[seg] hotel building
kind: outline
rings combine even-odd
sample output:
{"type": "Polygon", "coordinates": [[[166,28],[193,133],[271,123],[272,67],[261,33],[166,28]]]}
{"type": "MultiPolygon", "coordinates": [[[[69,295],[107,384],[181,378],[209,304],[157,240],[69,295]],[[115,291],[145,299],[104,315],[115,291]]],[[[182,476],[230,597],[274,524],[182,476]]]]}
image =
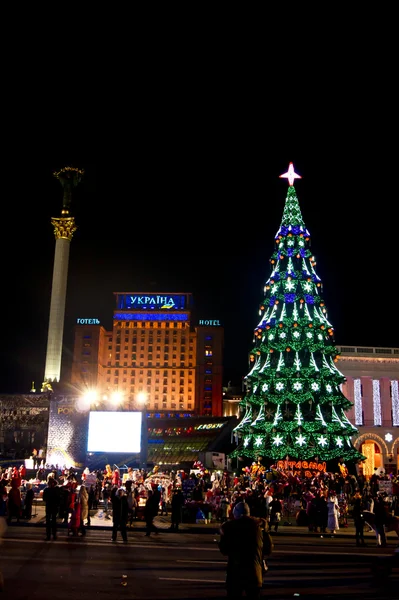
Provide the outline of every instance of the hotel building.
{"type": "Polygon", "coordinates": [[[140,395],[145,397],[145,405],[149,415],[173,413],[202,416],[222,416],[222,394],[224,330],[219,321],[199,320],[194,326],[191,316],[192,295],[188,293],[115,292],[115,306],[112,331],[108,331],[100,324],[87,319],[79,319],[75,327],[71,384],[80,394],[95,389],[100,398],[116,393],[121,394],[121,405],[126,409],[136,409],[140,395]]]}

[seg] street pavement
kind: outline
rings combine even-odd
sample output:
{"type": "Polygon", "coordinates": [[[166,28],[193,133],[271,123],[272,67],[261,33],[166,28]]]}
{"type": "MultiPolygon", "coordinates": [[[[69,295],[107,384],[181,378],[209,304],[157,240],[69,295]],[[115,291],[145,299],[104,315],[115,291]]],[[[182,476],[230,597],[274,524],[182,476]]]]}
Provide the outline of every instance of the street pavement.
{"type": "MultiPolygon", "coordinates": [[[[291,536],[332,537],[330,532],[322,534],[313,532],[309,532],[307,526],[298,526],[294,517],[284,519],[284,516],[279,524],[277,535],[271,530],[272,535],[282,536],[287,535],[291,536]]],[[[221,523],[216,521],[212,521],[207,523],[183,523],[179,526],[180,530],[185,532],[206,533],[214,534],[218,532],[220,527],[221,523]]],[[[45,505],[42,500],[35,500],[32,512],[32,517],[29,521],[21,519],[20,524],[30,526],[45,526],[45,505]]],[[[90,516],[91,523],[90,528],[97,528],[104,529],[112,527],[112,518],[106,520],[102,507],[91,511],[90,516]]],[[[355,528],[352,519],[349,518],[347,524],[339,529],[334,536],[336,538],[350,538],[355,539],[355,528]]],[[[155,523],[158,528],[166,531],[170,530],[171,520],[169,515],[160,515],[155,518],[155,523]]],[[[364,535],[367,545],[376,544],[376,537],[374,531],[368,531],[367,524],[364,529],[364,535]]],[[[388,544],[394,546],[399,544],[399,538],[395,532],[390,532],[386,534],[388,544]]],[[[145,522],[141,520],[133,521],[133,529],[145,531],[145,522]]]]}

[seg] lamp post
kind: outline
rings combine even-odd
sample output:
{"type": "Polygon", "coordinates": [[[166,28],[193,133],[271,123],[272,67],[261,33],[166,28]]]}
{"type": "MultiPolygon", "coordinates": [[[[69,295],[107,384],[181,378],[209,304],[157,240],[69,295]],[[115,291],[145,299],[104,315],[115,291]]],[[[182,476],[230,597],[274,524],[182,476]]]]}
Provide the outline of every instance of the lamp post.
{"type": "Polygon", "coordinates": [[[141,406],[142,419],[141,428],[141,446],[140,461],[142,469],[147,469],[148,451],[148,425],[146,403],[147,405],[147,394],[144,392],[139,392],[136,397],[138,405],[141,406]]]}

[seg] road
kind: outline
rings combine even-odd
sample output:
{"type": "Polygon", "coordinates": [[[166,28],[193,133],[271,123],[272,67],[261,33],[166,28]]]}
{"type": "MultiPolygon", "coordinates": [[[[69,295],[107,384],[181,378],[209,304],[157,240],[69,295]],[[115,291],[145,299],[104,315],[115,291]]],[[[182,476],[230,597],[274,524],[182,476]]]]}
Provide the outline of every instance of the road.
{"type": "MultiPolygon", "coordinates": [[[[57,541],[44,542],[45,532],[43,527],[9,526],[0,548],[4,586],[0,600],[70,600],[74,598],[79,600],[160,599],[192,600],[225,598],[224,582],[226,561],[219,551],[214,534],[161,532],[158,536],[145,537],[142,530],[130,531],[128,543],[124,544],[120,537],[116,543],[112,543],[109,529],[91,529],[84,538],[68,538],[66,529],[60,530],[57,541]]],[[[286,535],[280,538],[274,537],[275,547],[264,582],[264,597],[270,600],[301,599],[326,599],[399,600],[399,568],[395,567],[389,577],[374,577],[372,566],[382,561],[388,562],[397,543],[390,543],[388,548],[376,548],[374,543],[364,548],[356,548],[353,539],[339,539],[328,536],[312,538],[286,535]]]]}

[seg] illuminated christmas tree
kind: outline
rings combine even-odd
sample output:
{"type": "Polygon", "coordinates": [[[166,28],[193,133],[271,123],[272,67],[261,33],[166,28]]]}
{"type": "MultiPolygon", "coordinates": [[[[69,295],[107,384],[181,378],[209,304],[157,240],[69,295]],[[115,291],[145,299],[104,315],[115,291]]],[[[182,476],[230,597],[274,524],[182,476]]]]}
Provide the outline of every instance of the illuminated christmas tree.
{"type": "Polygon", "coordinates": [[[291,463],[305,461],[314,467],[321,462],[356,462],[365,458],[352,444],[352,437],[357,431],[344,412],[353,405],[340,390],[345,377],[337,368],[338,352],[334,344],[334,329],[328,319],[326,306],[322,297],[322,283],[315,270],[316,260],[310,249],[310,235],[303,221],[293,180],[301,178],[290,163],[288,171],[279,177],[288,179],[289,185],[281,225],[275,237],[275,250],[270,260],[271,273],[264,287],[264,297],[259,308],[259,321],[254,331],[253,347],[249,357],[249,371],[245,378],[246,393],[241,403],[242,417],[234,431],[238,445],[230,456],[253,460],[268,459],[274,463],[280,460],[291,463]]]}

